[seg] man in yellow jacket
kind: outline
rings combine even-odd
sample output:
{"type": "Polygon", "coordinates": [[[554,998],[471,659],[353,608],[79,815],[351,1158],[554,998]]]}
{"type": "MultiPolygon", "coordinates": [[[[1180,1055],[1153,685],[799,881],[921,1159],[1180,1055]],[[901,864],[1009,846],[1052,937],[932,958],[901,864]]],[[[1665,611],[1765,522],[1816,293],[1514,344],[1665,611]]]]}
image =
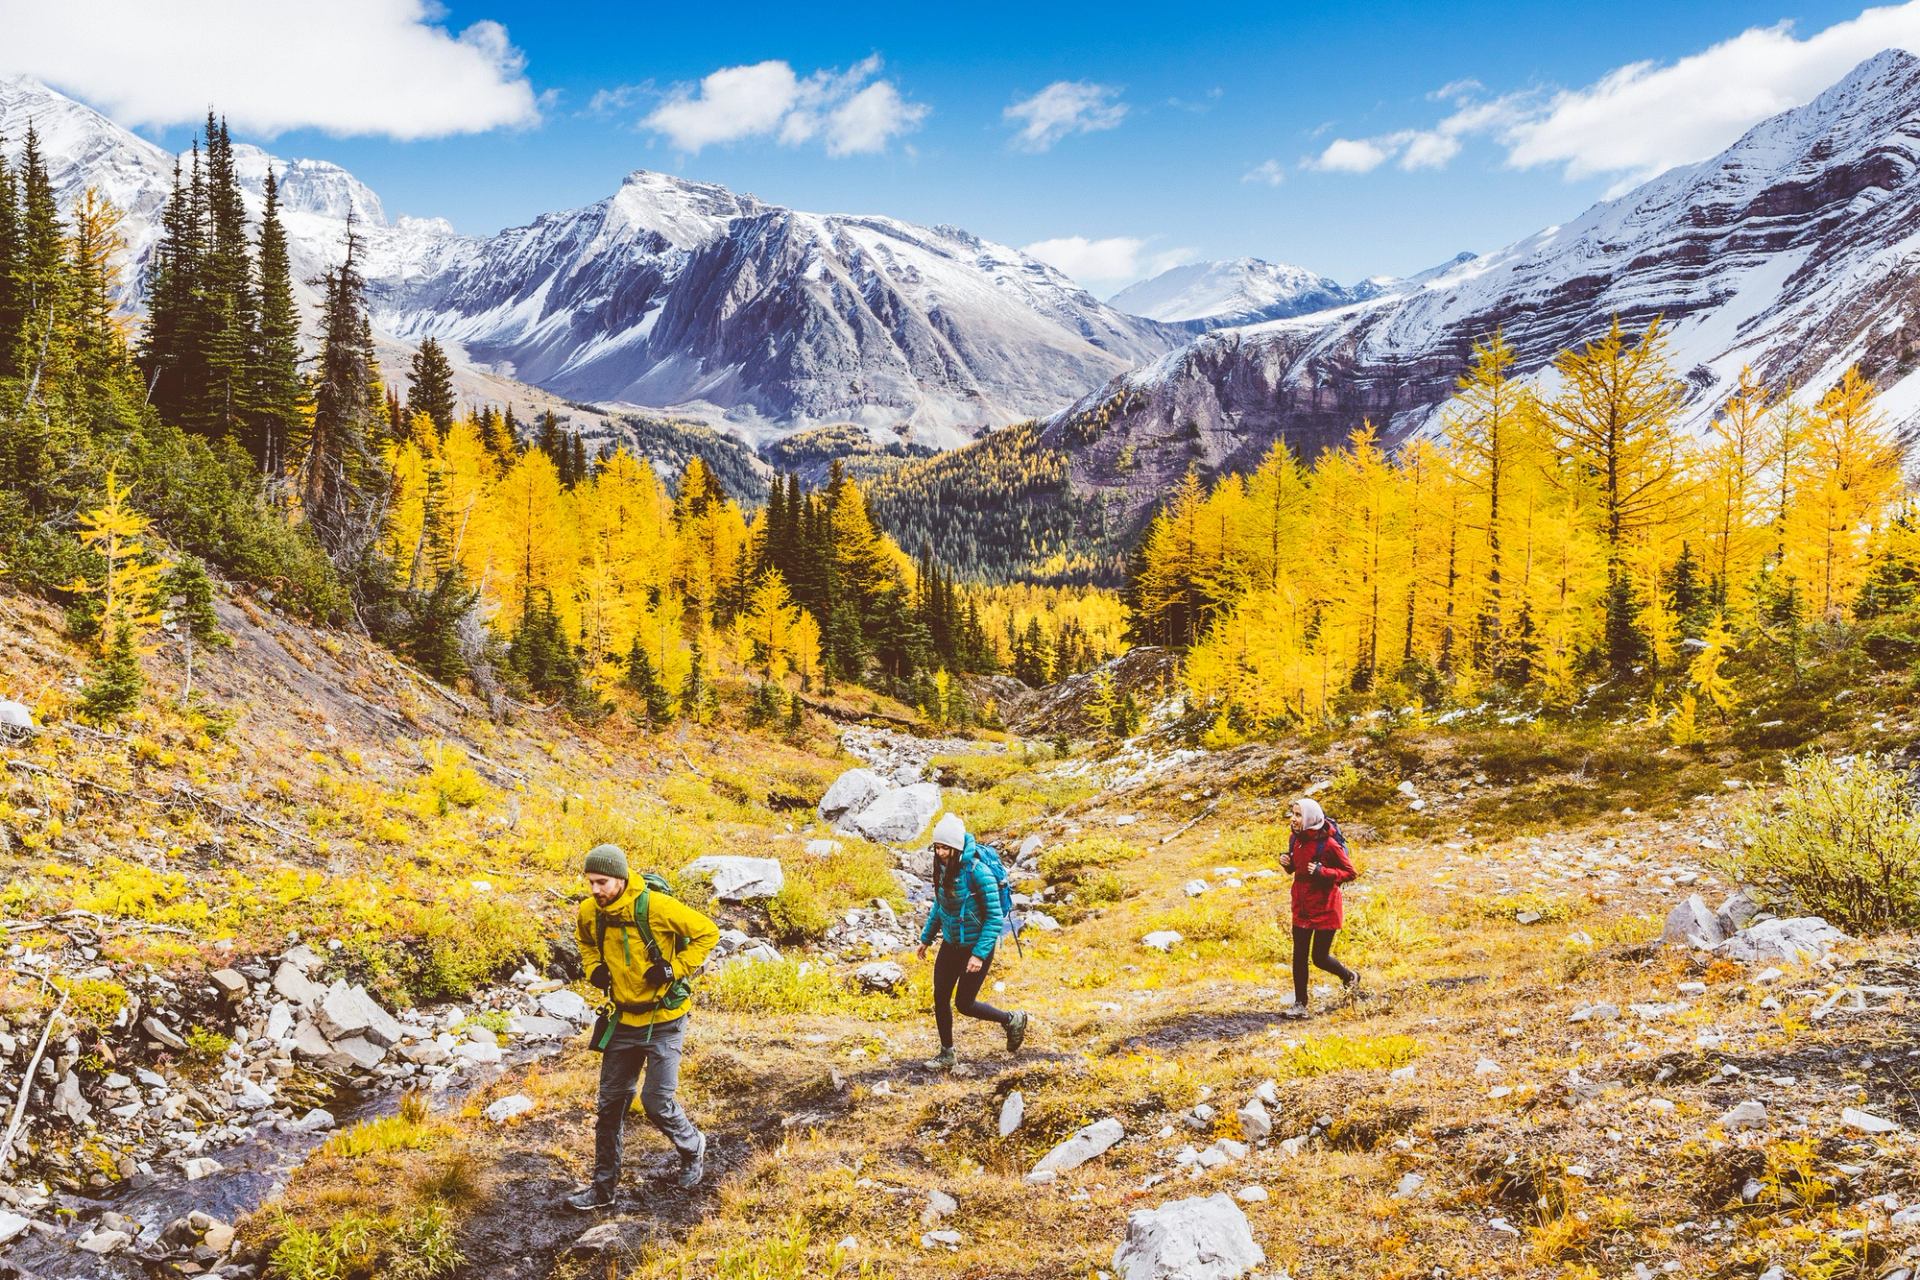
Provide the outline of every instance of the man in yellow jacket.
{"type": "Polygon", "coordinates": [[[591,896],[578,907],[576,930],[583,964],[593,984],[606,994],[610,1008],[593,1044],[602,1054],[597,1106],[595,1169],[591,1186],[566,1198],[569,1206],[586,1212],[612,1206],[621,1169],[622,1125],[644,1070],[645,1081],[639,1090],[646,1117],[673,1143],[682,1163],[677,1185],[690,1189],[704,1178],[707,1140],[678,1104],[676,1093],[686,1025],[691,1006],[689,978],[700,966],[719,938],[715,922],[640,879],[631,879],[624,851],[613,845],[598,845],[586,855],[584,870],[591,896]]]}

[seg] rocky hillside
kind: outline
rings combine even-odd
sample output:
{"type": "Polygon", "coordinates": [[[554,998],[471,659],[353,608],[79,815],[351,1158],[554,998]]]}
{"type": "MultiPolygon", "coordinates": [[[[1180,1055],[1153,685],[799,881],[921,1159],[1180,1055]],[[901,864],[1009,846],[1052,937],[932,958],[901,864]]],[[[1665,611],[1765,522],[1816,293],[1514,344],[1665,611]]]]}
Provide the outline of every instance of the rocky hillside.
{"type": "Polygon", "coordinates": [[[1672,172],[1506,248],[1459,264],[1412,289],[1338,311],[1210,334],[1084,397],[1046,422],[1042,443],[1069,454],[1075,493],[1125,511],[1127,528],[1195,462],[1212,473],[1251,468],[1279,440],[1309,459],[1370,420],[1390,443],[1432,428],[1432,411],[1450,395],[1475,343],[1500,328],[1517,352],[1516,372],[1536,373],[1560,352],[1603,333],[1615,315],[1633,331],[1660,317],[1671,334],[1674,365],[1691,387],[1690,412],[1702,422],[1731,393],[1745,365],[1768,385],[1818,394],[1855,363],[1883,389],[1885,409],[1903,422],[1920,419],[1920,390],[1908,317],[1915,306],[1920,247],[1920,57],[1892,49],[1871,59],[1810,103],[1763,122],[1719,156],[1672,172]]]}
{"type": "MultiPolygon", "coordinates": [[[[1211,753],[1190,745],[1171,698],[1147,707],[1140,737],[1056,748],[1026,739],[936,739],[856,722],[905,711],[845,689],[790,737],[713,726],[645,734],[624,710],[586,728],[527,710],[499,725],[354,637],[301,629],[244,597],[219,609],[233,646],[199,658],[186,705],[179,640],[146,658],[156,698],[122,733],[93,731],[68,716],[78,659],[44,605],[2,594],[0,744],[1,1059],[22,1121],[0,1175],[0,1274],[13,1276],[440,1277],[694,1277],[1131,1275],[1180,1280],[1379,1273],[1533,1278],[1654,1274],[1892,1276],[1920,1261],[1913,938],[1844,935],[1786,901],[1755,902],[1726,861],[1779,758],[1756,744],[1674,749],[1634,722],[1508,727],[1497,712],[1211,753]],[[629,1192],[598,1220],[554,1208],[588,1163],[596,1061],[579,1043],[589,995],[566,940],[580,850],[613,838],[723,922],[723,944],[702,978],[682,1097],[715,1140],[711,1184],[687,1197],[648,1181],[667,1154],[635,1123],[629,1192]],[[945,806],[1006,852],[1025,928],[996,956],[985,1000],[1036,1016],[1028,1046],[1008,1056],[996,1029],[961,1020],[959,1070],[930,1070],[929,966],[912,955],[927,896],[926,824],[945,806]],[[1360,863],[1337,953],[1363,974],[1355,993],[1315,983],[1312,1022],[1290,1021],[1284,809],[1303,792],[1337,815],[1360,863]]],[[[1912,695],[1887,686],[1835,701],[1813,743],[1837,754],[1904,748],[1919,730],[1912,695]]],[[[1086,680],[1033,698],[1056,721],[1086,713],[1086,680]]],[[[1144,652],[1115,672],[1148,703],[1165,664],[1144,652]]]]}

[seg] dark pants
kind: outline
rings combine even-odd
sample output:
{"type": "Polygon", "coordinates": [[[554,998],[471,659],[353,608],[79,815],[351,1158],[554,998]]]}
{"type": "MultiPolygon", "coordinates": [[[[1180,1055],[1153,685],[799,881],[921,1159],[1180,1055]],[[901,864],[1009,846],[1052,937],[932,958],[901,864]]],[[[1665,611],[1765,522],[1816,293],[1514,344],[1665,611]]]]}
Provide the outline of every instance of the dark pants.
{"type": "Polygon", "coordinates": [[[1293,942],[1292,963],[1296,1007],[1306,1008],[1308,1001],[1309,955],[1312,964],[1340,979],[1344,983],[1352,982],[1355,974],[1330,954],[1337,930],[1318,930],[1294,927],[1292,931],[1293,942]]]}
{"type": "Polygon", "coordinates": [[[616,1189],[620,1174],[624,1122],[644,1071],[645,1081],[639,1092],[647,1119],[670,1140],[684,1162],[700,1149],[701,1135],[677,1101],[676,1094],[686,1025],[691,1015],[684,1016],[652,1027],[619,1026],[602,1054],[597,1111],[594,1187],[609,1195],[616,1189]]]}
{"type": "Polygon", "coordinates": [[[967,965],[972,953],[970,949],[942,941],[936,954],[934,969],[934,1012],[942,1049],[953,1048],[953,1011],[956,1007],[961,1014],[1005,1026],[1011,1020],[1011,1014],[980,1002],[977,997],[990,969],[991,960],[984,961],[979,972],[967,973],[967,965]]]}

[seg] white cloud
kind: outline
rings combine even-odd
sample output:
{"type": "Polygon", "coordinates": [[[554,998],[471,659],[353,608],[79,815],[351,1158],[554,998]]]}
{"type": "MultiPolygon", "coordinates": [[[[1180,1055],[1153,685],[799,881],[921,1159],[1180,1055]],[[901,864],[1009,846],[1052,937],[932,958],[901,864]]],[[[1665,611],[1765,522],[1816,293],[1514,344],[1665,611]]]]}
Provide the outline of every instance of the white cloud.
{"type": "Polygon", "coordinates": [[[1311,167],[1330,172],[1363,173],[1370,172],[1386,161],[1393,151],[1376,140],[1337,138],[1326,147],[1317,158],[1309,162],[1311,167]]]}
{"type": "Polygon", "coordinates": [[[494,21],[478,21],[456,34],[437,24],[442,11],[429,0],[331,0],[326,4],[279,4],[245,0],[0,0],[0,72],[31,74],[94,105],[123,124],[138,127],[199,122],[211,103],[237,130],[262,137],[308,126],[340,135],[369,134],[416,139],[538,123],[539,105],[505,27],[494,21]]]}
{"type": "Polygon", "coordinates": [[[585,109],[586,115],[603,117],[622,113],[632,108],[647,94],[654,90],[651,81],[635,84],[625,84],[597,90],[591,97],[585,109]]]}
{"type": "Polygon", "coordinates": [[[1039,241],[1025,246],[1023,252],[1051,265],[1084,285],[1102,287],[1130,283],[1194,260],[1193,249],[1177,248],[1147,252],[1152,239],[1128,237],[1093,239],[1081,236],[1070,236],[1039,241]]]}
{"type": "Polygon", "coordinates": [[[916,129],[929,112],[925,105],[906,102],[892,83],[881,81],[869,85],[833,109],[826,120],[827,154],[835,156],[884,151],[891,138],[916,129]]]}
{"type": "Polygon", "coordinates": [[[783,145],[801,145],[821,138],[829,155],[838,156],[883,151],[891,139],[918,128],[928,113],[927,106],[907,101],[892,82],[874,79],[883,64],[876,54],[844,71],[818,71],[802,79],[787,62],[776,60],[716,70],[696,84],[676,87],[641,123],[685,151],[696,152],[707,146],[772,135],[783,145]]]}
{"type": "Polygon", "coordinates": [[[1020,126],[1011,143],[1020,150],[1043,152],[1068,135],[1113,129],[1120,124],[1128,112],[1128,105],[1119,100],[1119,88],[1083,81],[1056,81],[1032,96],[1014,103],[1004,110],[1003,119],[1020,126]]]}
{"type": "Polygon", "coordinates": [[[1242,183],[1257,183],[1277,187],[1285,181],[1285,167],[1276,159],[1269,159],[1247,170],[1241,177],[1242,183]]]}
{"type": "Polygon", "coordinates": [[[1468,136],[1488,135],[1505,148],[1507,164],[1519,168],[1559,165],[1567,179],[1614,175],[1613,195],[1673,167],[1716,155],[1759,121],[1811,100],[1865,60],[1890,47],[1920,52],[1920,0],[1900,4],[1870,9],[1801,39],[1790,22],[1750,29],[1668,65],[1642,60],[1617,68],[1583,89],[1524,90],[1482,101],[1479,82],[1459,79],[1427,95],[1457,108],[1430,129],[1404,130],[1365,139],[1339,139],[1307,164],[1318,169],[1362,173],[1396,157],[1401,169],[1438,168],[1452,161],[1468,136]]]}
{"type": "Polygon", "coordinates": [[[1672,167],[1706,158],[1725,148],[1758,121],[1811,100],[1861,62],[1890,47],[1920,51],[1920,2],[1872,9],[1798,40],[1789,23],[1752,29],[1665,67],[1644,61],[1618,68],[1587,88],[1555,94],[1542,111],[1507,130],[1510,163],[1520,167],[1559,164],[1568,178],[1618,173],[1629,185],[1672,167]]]}

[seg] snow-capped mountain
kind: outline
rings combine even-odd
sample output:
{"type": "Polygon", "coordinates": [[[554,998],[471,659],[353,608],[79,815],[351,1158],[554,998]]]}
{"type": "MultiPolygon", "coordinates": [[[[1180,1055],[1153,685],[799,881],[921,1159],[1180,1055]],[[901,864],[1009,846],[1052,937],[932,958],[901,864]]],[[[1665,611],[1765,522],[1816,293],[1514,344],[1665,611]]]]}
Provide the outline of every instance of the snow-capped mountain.
{"type": "Polygon", "coordinates": [[[1125,288],[1108,299],[1111,306],[1133,315],[1183,325],[1195,331],[1245,325],[1328,311],[1419,287],[1425,281],[1475,256],[1464,252],[1446,263],[1411,277],[1372,276],[1349,287],[1302,267],[1247,257],[1224,261],[1207,261],[1179,266],[1125,288]]]}
{"type": "Polygon", "coordinates": [[[1110,508],[1137,520],[1192,461],[1221,472],[1253,466],[1278,439],[1310,457],[1370,419],[1389,442],[1431,429],[1475,343],[1499,328],[1518,352],[1518,371],[1537,377],[1555,354],[1601,334],[1616,314],[1632,333],[1663,317],[1675,368],[1692,389],[1688,413],[1701,425],[1728,396],[1745,364],[1774,387],[1814,396],[1856,363],[1881,386],[1883,409],[1909,426],[1920,419],[1919,321],[1920,297],[1920,57],[1891,49],[1867,61],[1814,101],[1760,123],[1719,156],[1662,174],[1630,193],[1484,257],[1459,262],[1414,286],[1338,311],[1210,333],[1089,395],[1047,421],[1043,437],[1071,453],[1074,490],[1107,495],[1110,508]]]}
{"type": "MultiPolygon", "coordinates": [[[[376,332],[405,345],[433,335],[478,369],[533,384],[578,401],[610,401],[726,420],[753,438],[848,419],[889,434],[906,428],[923,443],[954,445],[995,424],[1047,412],[1185,339],[1186,332],[1115,311],[1039,260],[950,227],[927,228],[886,218],[802,213],[710,185],[639,170],[607,199],[486,237],[459,236],[444,219],[388,218],[377,196],[343,168],[321,160],[281,160],[251,145],[235,144],[237,168],[251,215],[259,217],[268,167],[278,176],[296,279],[302,282],[340,260],[349,213],[360,236],[376,332]]],[[[30,121],[40,135],[63,208],[91,182],[127,213],[130,298],[138,298],[176,158],[30,77],[0,77],[0,130],[15,155],[30,121]]]]}
{"type": "Polygon", "coordinates": [[[637,170],[607,199],[483,239],[442,244],[431,264],[408,279],[383,277],[375,294],[375,319],[399,337],[455,340],[474,358],[576,399],[633,403],[722,416],[756,437],[816,423],[852,420],[877,431],[907,426],[921,443],[953,445],[993,425],[1042,412],[1175,344],[1181,332],[1120,313],[1036,259],[950,227],[924,227],[883,217],[814,214],[782,208],[713,185],[637,170]]]}
{"type": "Polygon", "coordinates": [[[1245,257],[1226,261],[1207,261],[1177,266],[1119,291],[1108,300],[1111,305],[1127,313],[1170,323],[1201,322],[1210,328],[1282,318],[1344,306],[1363,299],[1332,279],[1293,265],[1245,257]]]}

